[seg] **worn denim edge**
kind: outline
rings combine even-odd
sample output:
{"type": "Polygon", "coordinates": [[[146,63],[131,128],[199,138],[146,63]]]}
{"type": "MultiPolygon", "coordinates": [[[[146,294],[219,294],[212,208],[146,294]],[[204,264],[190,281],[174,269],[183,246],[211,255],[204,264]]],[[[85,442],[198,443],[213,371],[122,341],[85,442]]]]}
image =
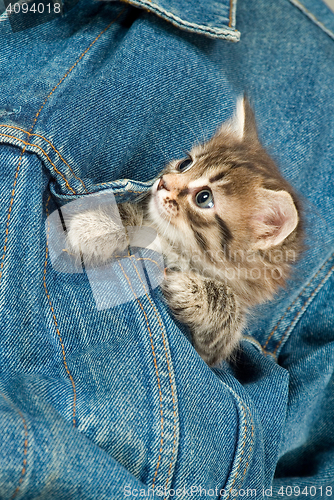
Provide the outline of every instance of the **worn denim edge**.
{"type": "Polygon", "coordinates": [[[238,490],[242,484],[253,455],[254,447],[254,441],[255,427],[251,411],[247,404],[241,399],[235,391],[224,382],[222,382],[225,388],[226,388],[233,398],[236,406],[239,418],[238,425],[238,439],[231,469],[229,473],[225,484],[220,490],[225,490],[229,494],[220,495],[219,499],[226,500],[234,496],[230,497],[233,489],[238,490]]]}
{"type": "Polygon", "coordinates": [[[273,355],[278,358],[284,346],[289,339],[293,331],[316,297],[328,280],[334,274],[334,254],[332,251],[324,261],[322,265],[317,268],[314,273],[309,279],[307,283],[299,293],[285,313],[276,324],[276,331],[270,340],[270,348],[273,349],[273,355]]]}
{"type": "MultiPolygon", "coordinates": [[[[189,22],[169,12],[157,5],[145,0],[123,0],[123,2],[143,9],[144,8],[158,16],[168,21],[175,26],[181,29],[191,32],[205,35],[212,38],[224,39],[236,42],[240,41],[240,32],[235,29],[227,27],[223,28],[214,28],[189,22]]],[[[236,13],[236,0],[232,0],[231,3],[233,25],[235,25],[236,13]]]]}
{"type": "Polygon", "coordinates": [[[298,8],[311,20],[331,38],[334,39],[334,33],[329,29],[321,22],[317,19],[315,15],[310,12],[299,0],[289,0],[291,4],[292,4],[298,8]]]}

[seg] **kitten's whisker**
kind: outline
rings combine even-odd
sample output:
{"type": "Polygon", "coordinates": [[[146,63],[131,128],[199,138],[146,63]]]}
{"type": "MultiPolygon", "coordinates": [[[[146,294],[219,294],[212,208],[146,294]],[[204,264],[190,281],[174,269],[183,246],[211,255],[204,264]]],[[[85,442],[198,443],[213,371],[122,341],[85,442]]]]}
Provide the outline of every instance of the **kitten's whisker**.
{"type": "Polygon", "coordinates": [[[164,162],[164,167],[165,167],[170,163],[171,159],[168,159],[168,157],[166,153],[166,150],[163,149],[159,143],[160,142],[157,142],[158,148],[162,154],[164,162]]]}
{"type": "Polygon", "coordinates": [[[200,121],[198,116],[196,114],[196,118],[197,120],[202,133],[201,136],[201,138],[197,145],[199,145],[204,144],[207,140],[207,134],[205,134],[202,124],[202,122],[200,121]]]}
{"type": "Polygon", "coordinates": [[[202,141],[198,138],[198,134],[196,134],[192,127],[191,127],[187,121],[181,119],[181,122],[187,126],[192,133],[194,137],[194,142],[192,142],[192,148],[200,145],[203,141],[202,141]]]}

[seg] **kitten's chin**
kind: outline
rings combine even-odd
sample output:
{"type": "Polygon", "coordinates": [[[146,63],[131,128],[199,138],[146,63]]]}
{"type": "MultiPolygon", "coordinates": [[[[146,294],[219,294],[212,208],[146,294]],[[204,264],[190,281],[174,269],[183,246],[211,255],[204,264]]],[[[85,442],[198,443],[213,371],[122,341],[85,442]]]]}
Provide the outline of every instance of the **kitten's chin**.
{"type": "Polygon", "coordinates": [[[149,218],[152,225],[157,232],[157,234],[165,240],[168,244],[173,246],[178,239],[178,231],[176,227],[170,222],[170,217],[165,213],[163,209],[159,204],[159,200],[156,194],[152,191],[152,195],[148,207],[149,218]]]}
{"type": "Polygon", "coordinates": [[[159,198],[156,193],[153,192],[149,203],[149,213],[151,221],[161,230],[162,227],[171,225],[170,224],[170,218],[164,211],[159,200],[159,198]]]}

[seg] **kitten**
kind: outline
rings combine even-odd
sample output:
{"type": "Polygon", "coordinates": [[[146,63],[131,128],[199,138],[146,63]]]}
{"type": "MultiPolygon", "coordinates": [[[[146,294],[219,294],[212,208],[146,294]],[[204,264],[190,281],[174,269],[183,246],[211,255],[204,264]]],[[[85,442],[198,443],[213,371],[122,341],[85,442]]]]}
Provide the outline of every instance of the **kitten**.
{"type": "MultiPolygon", "coordinates": [[[[283,179],[276,166],[259,142],[254,116],[247,99],[238,99],[235,115],[224,123],[211,140],[204,144],[193,147],[187,158],[171,162],[159,176],[145,199],[136,204],[125,203],[117,206],[124,226],[149,226],[157,230],[166,261],[167,269],[162,289],[168,304],[175,317],[190,327],[194,347],[208,365],[213,366],[230,356],[239,343],[245,323],[245,316],[249,307],[271,299],[278,286],[284,286],[291,264],[301,251],[302,241],[299,201],[287,181],[283,179]]],[[[78,255],[81,250],[85,262],[103,263],[109,260],[115,252],[126,248],[127,240],[123,230],[102,209],[75,215],[69,223],[68,248],[78,255]]]]}

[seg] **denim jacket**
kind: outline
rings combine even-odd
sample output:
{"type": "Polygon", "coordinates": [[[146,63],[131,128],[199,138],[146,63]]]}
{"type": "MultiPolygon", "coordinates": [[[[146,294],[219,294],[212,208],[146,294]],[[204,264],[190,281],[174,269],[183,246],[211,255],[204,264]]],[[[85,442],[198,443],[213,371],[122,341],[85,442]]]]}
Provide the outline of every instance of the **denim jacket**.
{"type": "Polygon", "coordinates": [[[319,0],[238,0],[206,0],[132,0],[128,2],[71,0],[64,4],[63,15],[29,29],[13,30],[6,11],[0,16],[0,300],[1,328],[0,357],[0,499],[112,500],[138,497],[183,498],[331,498],[334,485],[334,321],[333,280],[334,258],[334,98],[334,14],[319,0]],[[173,320],[158,287],[138,293],[127,268],[122,267],[123,284],[131,293],[131,301],[99,310],[86,272],[61,272],[52,265],[50,230],[46,217],[74,200],[86,199],[93,193],[112,192],[118,203],[146,191],[167,162],[180,157],[196,142],[208,139],[233,112],[237,96],[246,92],[255,110],[261,141],[300,195],[305,211],[306,249],[287,285],[272,301],[252,311],[237,359],[210,370],[194,350],[184,328],[173,320]]]}

